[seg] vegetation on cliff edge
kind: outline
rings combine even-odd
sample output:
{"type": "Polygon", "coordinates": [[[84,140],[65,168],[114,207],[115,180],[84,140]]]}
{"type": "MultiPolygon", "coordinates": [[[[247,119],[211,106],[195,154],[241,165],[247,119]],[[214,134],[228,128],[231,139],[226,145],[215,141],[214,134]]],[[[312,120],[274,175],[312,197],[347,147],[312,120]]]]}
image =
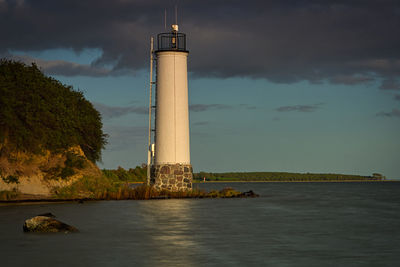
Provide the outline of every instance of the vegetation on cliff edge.
{"type": "Polygon", "coordinates": [[[50,77],[45,76],[34,63],[30,66],[22,63],[8,60],[0,60],[0,145],[0,156],[10,151],[24,151],[36,154],[41,153],[46,150],[53,152],[59,152],[74,146],[79,145],[88,159],[94,162],[101,159],[101,151],[106,143],[106,136],[102,130],[101,116],[91,103],[85,99],[82,92],[76,91],[70,86],[65,85],[50,77]]]}

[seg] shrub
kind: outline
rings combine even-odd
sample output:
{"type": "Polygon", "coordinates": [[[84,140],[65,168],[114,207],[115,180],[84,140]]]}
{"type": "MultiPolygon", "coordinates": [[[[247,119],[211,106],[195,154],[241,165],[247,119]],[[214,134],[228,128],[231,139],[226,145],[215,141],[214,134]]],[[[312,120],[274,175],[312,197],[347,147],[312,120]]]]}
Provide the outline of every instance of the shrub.
{"type": "Polygon", "coordinates": [[[15,175],[9,175],[5,177],[2,177],[3,181],[8,184],[13,183],[17,184],[21,183],[19,181],[19,177],[15,175]]]}
{"type": "Polygon", "coordinates": [[[70,167],[66,167],[62,169],[60,175],[61,178],[64,179],[65,179],[75,174],[75,171],[70,167]]]}
{"type": "Polygon", "coordinates": [[[125,169],[119,166],[116,170],[111,170],[103,169],[102,172],[104,176],[110,179],[115,182],[142,182],[146,180],[147,174],[147,167],[145,166],[136,166],[134,169],[130,168],[129,170],[125,170],[125,169]]]}
{"type": "Polygon", "coordinates": [[[85,162],[86,164],[84,157],[83,157],[72,152],[68,152],[67,151],[66,156],[65,166],[72,168],[83,169],[85,166],[85,162]]]}

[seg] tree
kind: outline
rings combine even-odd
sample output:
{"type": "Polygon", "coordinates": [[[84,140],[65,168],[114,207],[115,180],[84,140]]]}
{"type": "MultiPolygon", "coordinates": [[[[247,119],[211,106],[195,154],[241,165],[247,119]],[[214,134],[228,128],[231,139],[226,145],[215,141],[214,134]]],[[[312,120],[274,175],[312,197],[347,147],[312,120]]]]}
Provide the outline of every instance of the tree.
{"type": "Polygon", "coordinates": [[[82,92],[76,91],[70,86],[65,85],[50,77],[45,76],[33,62],[30,67],[24,63],[2,59],[0,63],[0,143],[8,144],[2,148],[1,154],[8,150],[21,150],[36,153],[41,153],[46,149],[52,152],[58,152],[79,145],[88,159],[94,162],[101,159],[101,150],[105,147],[107,135],[103,133],[100,113],[96,110],[90,102],[85,99],[82,92]]]}

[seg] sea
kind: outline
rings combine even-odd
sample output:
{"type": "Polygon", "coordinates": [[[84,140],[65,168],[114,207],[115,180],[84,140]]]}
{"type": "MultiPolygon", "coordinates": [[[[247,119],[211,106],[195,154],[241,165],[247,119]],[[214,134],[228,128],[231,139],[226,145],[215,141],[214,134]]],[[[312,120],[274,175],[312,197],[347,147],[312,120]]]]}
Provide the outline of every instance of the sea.
{"type": "Polygon", "coordinates": [[[400,266],[400,182],[343,182],[271,183],[203,183],[194,185],[201,189],[210,190],[230,187],[242,191],[252,190],[261,196],[257,198],[235,199],[181,199],[157,200],[98,201],[58,203],[14,204],[0,206],[0,266],[190,266],[336,266],[400,266]],[[47,212],[54,214],[60,220],[78,228],[80,233],[42,234],[23,233],[22,226],[25,219],[47,212]]]}

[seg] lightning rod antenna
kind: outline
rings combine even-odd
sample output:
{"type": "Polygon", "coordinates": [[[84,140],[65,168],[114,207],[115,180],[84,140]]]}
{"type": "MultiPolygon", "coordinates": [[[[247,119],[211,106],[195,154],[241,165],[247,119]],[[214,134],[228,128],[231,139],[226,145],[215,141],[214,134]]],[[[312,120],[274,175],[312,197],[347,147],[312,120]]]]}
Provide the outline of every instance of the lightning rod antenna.
{"type": "Polygon", "coordinates": [[[177,16],[177,11],[178,9],[176,4],[175,7],[175,24],[178,25],[177,19],[178,15],[177,16]]]}

